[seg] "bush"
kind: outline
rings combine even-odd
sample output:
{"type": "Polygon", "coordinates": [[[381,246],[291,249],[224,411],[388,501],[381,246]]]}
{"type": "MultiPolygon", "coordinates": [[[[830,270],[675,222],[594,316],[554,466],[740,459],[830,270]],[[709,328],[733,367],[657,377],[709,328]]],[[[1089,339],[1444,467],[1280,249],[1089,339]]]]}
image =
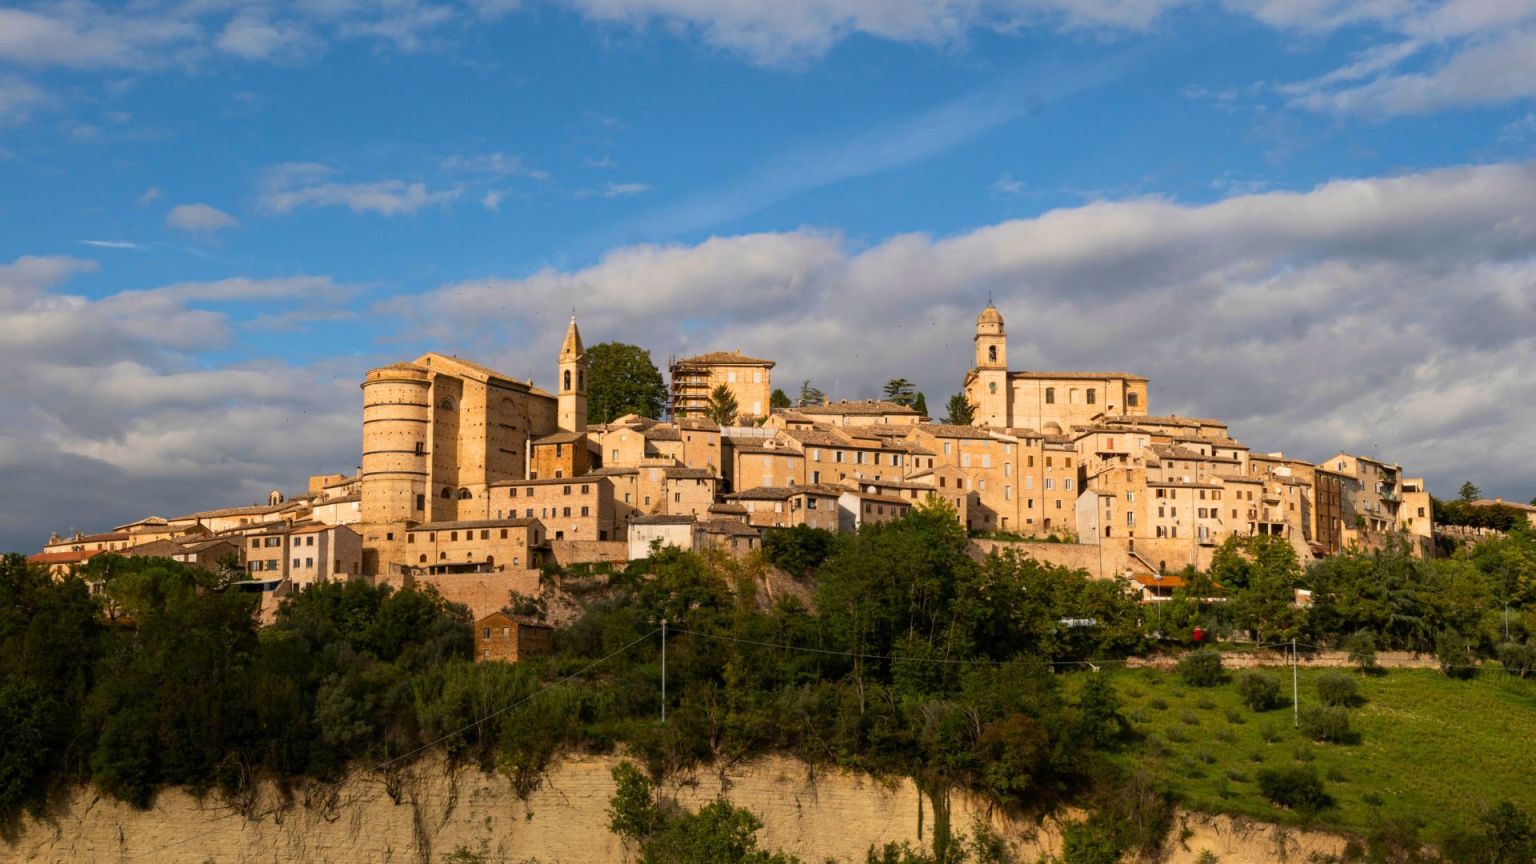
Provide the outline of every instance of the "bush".
{"type": "Polygon", "coordinates": [[[1352,635],[1346,643],[1349,661],[1363,674],[1372,674],[1378,671],[1376,656],[1376,645],[1375,634],[1368,630],[1363,630],[1352,635]]]}
{"type": "Polygon", "coordinates": [[[1359,689],[1356,679],[1345,673],[1336,671],[1331,671],[1321,674],[1316,683],[1318,695],[1325,706],[1340,707],[1351,707],[1359,702],[1359,689]]]}
{"type": "Polygon", "coordinates": [[[1305,815],[1313,815],[1333,805],[1333,800],[1326,792],[1323,782],[1311,767],[1295,767],[1289,768],[1260,770],[1257,774],[1257,782],[1261,792],[1273,803],[1305,815]]]}
{"type": "Polygon", "coordinates": [[[1475,662],[1474,644],[1464,636],[1453,630],[1446,630],[1439,633],[1436,639],[1435,651],[1442,673],[1452,679],[1469,679],[1475,676],[1478,671],[1475,662]]]}
{"type": "Polygon", "coordinates": [[[1176,670],[1186,684],[1196,687],[1210,687],[1219,685],[1224,679],[1221,657],[1219,653],[1209,650],[1201,650],[1186,655],[1177,663],[1176,670]]]}
{"type": "Polygon", "coordinates": [[[1499,646],[1498,653],[1499,660],[1508,673],[1523,679],[1536,672],[1536,641],[1523,643],[1507,642],[1499,646]]]}
{"type": "Polygon", "coordinates": [[[1246,706],[1257,712],[1269,711],[1282,705],[1281,685],[1274,677],[1256,669],[1247,669],[1238,675],[1236,685],[1240,697],[1246,706]]]}
{"type": "Polygon", "coordinates": [[[1348,711],[1338,706],[1313,706],[1304,706],[1300,711],[1299,728],[1303,736],[1314,741],[1322,741],[1341,743],[1351,740],[1351,734],[1348,711]]]}

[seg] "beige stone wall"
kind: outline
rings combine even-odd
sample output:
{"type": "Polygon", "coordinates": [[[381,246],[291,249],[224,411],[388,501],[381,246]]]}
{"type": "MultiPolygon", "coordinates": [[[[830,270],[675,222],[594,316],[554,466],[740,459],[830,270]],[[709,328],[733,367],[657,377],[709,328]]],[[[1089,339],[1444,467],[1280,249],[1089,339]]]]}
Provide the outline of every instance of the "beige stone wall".
{"type": "Polygon", "coordinates": [[[543,481],[493,486],[490,495],[490,518],[537,518],[544,526],[546,535],[551,539],[580,540],[611,540],[616,538],[614,522],[613,485],[605,476],[565,478],[551,482],[543,481]]]}
{"type": "Polygon", "coordinates": [[[701,414],[708,396],[717,386],[724,385],[730,389],[737,402],[740,416],[759,417],[768,415],[772,388],[771,379],[771,367],[746,365],[699,365],[692,367],[697,370],[702,370],[704,374],[690,376],[684,403],[679,406],[678,414],[701,414]]]}
{"type": "Polygon", "coordinates": [[[553,562],[562,566],[581,563],[606,562],[621,564],[628,560],[628,540],[621,539],[616,541],[549,541],[553,562]]]}
{"type": "Polygon", "coordinates": [[[477,620],[508,605],[511,592],[531,597],[540,591],[540,569],[507,569],[490,573],[415,575],[409,583],[417,587],[430,586],[450,602],[465,604],[469,608],[472,616],[477,620]]]}
{"type": "Polygon", "coordinates": [[[734,451],[732,479],[734,492],[766,486],[779,487],[806,483],[806,460],[801,453],[785,447],[772,453],[734,451]]]}
{"type": "Polygon", "coordinates": [[[537,522],[530,526],[503,526],[433,530],[415,529],[407,532],[402,554],[404,559],[400,562],[411,567],[441,567],[451,565],[477,565],[516,569],[535,568],[538,562],[537,546],[544,540],[545,532],[537,522]]]}

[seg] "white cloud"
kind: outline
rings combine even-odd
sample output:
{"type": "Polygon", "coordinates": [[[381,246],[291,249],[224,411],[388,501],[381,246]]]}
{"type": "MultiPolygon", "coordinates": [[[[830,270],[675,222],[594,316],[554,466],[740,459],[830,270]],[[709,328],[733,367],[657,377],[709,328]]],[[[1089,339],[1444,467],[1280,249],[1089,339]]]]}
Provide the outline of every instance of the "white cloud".
{"type": "Polygon", "coordinates": [[[214,207],[200,203],[176,205],[168,213],[165,221],[168,226],[187,231],[203,233],[214,232],[235,226],[239,223],[236,218],[214,207]]]}
{"type": "Polygon", "coordinates": [[[356,213],[372,212],[388,215],[413,213],[425,207],[450,203],[462,194],[462,188],[429,191],[424,183],[393,179],[361,183],[339,183],[325,179],[335,172],[327,166],[313,163],[286,163],[270,169],[263,179],[259,193],[259,205],[267,213],[282,214],[303,207],[345,207],[356,213]]]}
{"type": "Polygon", "coordinates": [[[1015,178],[1009,173],[1004,173],[995,180],[989,187],[994,194],[1005,196],[1013,196],[1021,194],[1026,190],[1027,184],[1023,181],[1015,178]]]}
{"type": "Polygon", "coordinates": [[[970,361],[973,317],[991,292],[1009,320],[1012,365],[1032,369],[1129,369],[1152,377],[1152,410],[1224,417],[1250,446],[1322,459],[1339,448],[1378,453],[1446,490],[1468,477],[1512,493],[1536,487],[1536,471],[1522,451],[1536,417],[1536,380],[1525,374],[1536,358],[1536,163],[1458,168],[1400,177],[1336,181],[1302,192],[1267,191],[1194,207],[1158,199],[1098,202],[940,238],[902,234],[863,248],[815,231],[714,238],[694,246],[633,246],[616,249],[593,266],[573,271],[546,269],[527,277],[470,279],[383,308],[450,349],[520,373],[550,369],[566,310],[575,305],[588,340],[636,341],[657,357],[725,347],[777,359],[776,383],[793,385],[804,377],[846,398],[876,395],[882,381],[899,374],[918,382],[934,405],[956,390],[970,361]]]}
{"type": "Polygon", "coordinates": [[[481,197],[480,202],[485,209],[491,211],[496,212],[500,212],[500,204],[504,197],[502,192],[498,190],[490,190],[481,197]]]}
{"type": "Polygon", "coordinates": [[[145,247],[138,243],[127,241],[106,240],[94,239],[87,239],[78,241],[81,244],[101,248],[125,250],[141,250],[145,247]]]}
{"type": "Polygon", "coordinates": [[[150,187],[143,192],[139,197],[137,201],[140,206],[146,206],[159,199],[162,193],[158,187],[150,187]]]}
{"type": "Polygon", "coordinates": [[[312,59],[324,49],[324,42],[304,27],[290,23],[273,23],[259,10],[247,10],[229,21],[222,30],[215,43],[220,50],[248,60],[269,60],[283,62],[295,62],[312,59]]]}
{"type": "Polygon", "coordinates": [[[548,179],[550,175],[545,171],[528,167],[520,156],[496,152],[469,156],[465,155],[455,155],[443,160],[440,166],[443,170],[450,171],[483,174],[494,178],[523,177],[541,180],[548,179]]]}
{"type": "Polygon", "coordinates": [[[45,101],[46,94],[42,89],[28,82],[14,79],[0,79],[0,127],[24,121],[29,108],[45,101]]]}
{"type": "Polygon", "coordinates": [[[578,198],[613,198],[630,197],[643,194],[652,191],[654,187],[650,184],[642,182],[629,182],[621,183],[609,182],[594,188],[578,190],[574,196],[578,198]]]}
{"type": "Polygon", "coordinates": [[[291,303],[310,307],[317,318],[335,313],[326,306],[349,298],[352,289],[325,277],[238,278],[121,292],[94,299],[61,290],[70,278],[96,269],[94,262],[64,257],[26,257],[0,266],[0,361],[14,373],[0,384],[0,486],[29,492],[0,501],[0,549],[36,550],[51,530],[98,529],[154,512],[162,515],[256,498],[274,486],[294,489],[316,465],[347,472],[356,462],[356,415],[349,402],[365,360],[297,367],[274,361],[208,367],[196,360],[197,352],[230,348],[234,327],[226,312],[205,308],[210,304],[259,303],[281,315],[291,303]],[[277,429],[302,429],[303,435],[274,435],[277,429]]]}
{"type": "Polygon", "coordinates": [[[1189,0],[920,0],[803,0],[791,3],[772,0],[564,0],[594,20],[642,26],[653,21],[694,32],[707,43],[744,55],[757,62],[771,64],[792,63],[821,55],[837,42],[856,34],[897,41],[939,44],[960,42],[970,30],[983,28],[1006,32],[1024,28],[1144,30],[1168,10],[1188,4],[1189,0]]]}

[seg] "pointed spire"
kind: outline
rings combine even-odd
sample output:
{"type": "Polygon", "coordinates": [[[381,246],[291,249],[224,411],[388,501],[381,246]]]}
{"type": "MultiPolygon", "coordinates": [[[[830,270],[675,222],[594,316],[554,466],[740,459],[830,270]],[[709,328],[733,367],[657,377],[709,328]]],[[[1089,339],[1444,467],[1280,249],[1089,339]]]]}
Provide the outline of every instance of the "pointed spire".
{"type": "Polygon", "coordinates": [[[584,349],[574,313],[570,321],[560,354],[560,362],[568,362],[576,360],[584,355],[584,349]]]}

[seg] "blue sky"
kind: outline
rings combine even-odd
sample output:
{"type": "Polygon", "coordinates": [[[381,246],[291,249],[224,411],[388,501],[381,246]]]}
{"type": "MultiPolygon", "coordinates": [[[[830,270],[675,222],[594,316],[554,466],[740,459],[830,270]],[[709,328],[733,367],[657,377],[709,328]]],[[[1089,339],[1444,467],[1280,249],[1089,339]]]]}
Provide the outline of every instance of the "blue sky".
{"type": "Polygon", "coordinates": [[[968,368],[970,322],[990,291],[1008,319],[1016,368],[1126,368],[1153,377],[1152,410],[1223,416],[1249,445],[1319,459],[1346,448],[1398,460],[1444,494],[1470,476],[1490,492],[1528,500],[1536,491],[1529,440],[1536,389],[1526,378],[1536,346],[1536,7],[1515,1],[1067,0],[599,0],[144,3],[127,6],[74,2],[0,6],[0,356],[13,371],[0,424],[0,491],[0,548],[35,548],[48,532],[256,499],[266,489],[356,465],[359,375],[369,366],[442,349],[548,382],[563,318],[576,308],[589,341],[637,341],[656,356],[727,347],[775,357],[786,390],[808,377],[840,397],[868,397],[889,376],[915,379],[937,407],[968,368]]]}

